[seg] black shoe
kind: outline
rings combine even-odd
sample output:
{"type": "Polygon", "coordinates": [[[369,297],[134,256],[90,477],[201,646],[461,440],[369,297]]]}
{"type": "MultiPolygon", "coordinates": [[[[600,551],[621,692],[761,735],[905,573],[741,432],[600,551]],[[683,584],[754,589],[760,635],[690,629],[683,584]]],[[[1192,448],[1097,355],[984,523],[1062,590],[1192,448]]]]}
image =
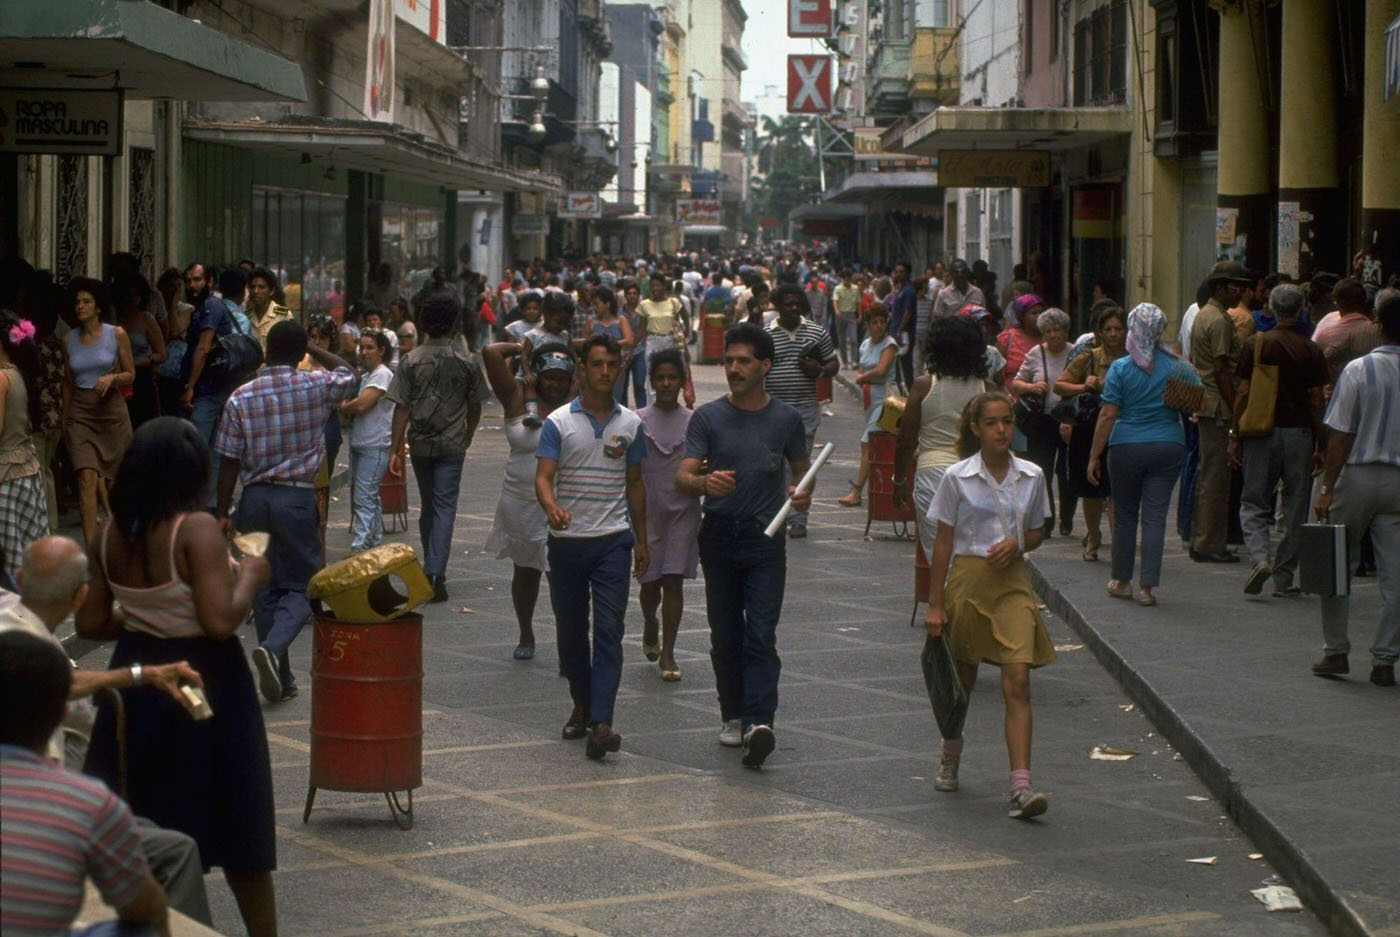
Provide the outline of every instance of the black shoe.
{"type": "Polygon", "coordinates": [[[442,603],[448,601],[449,596],[445,584],[445,576],[434,576],[431,580],[433,591],[432,603],[442,603]]]}
{"type": "Polygon", "coordinates": [[[795,523],[789,526],[787,533],[788,539],[803,539],[807,537],[807,524],[795,523]]]}
{"type": "Polygon", "coordinates": [[[1239,556],[1228,551],[1205,553],[1192,549],[1190,552],[1190,558],[1194,561],[1200,563],[1217,563],[1224,564],[1241,562],[1239,556]]]}
{"type": "Polygon", "coordinates": [[[1393,664],[1384,664],[1382,665],[1374,665],[1371,670],[1369,678],[1371,683],[1379,687],[1394,687],[1396,684],[1393,664]]]}
{"type": "Polygon", "coordinates": [[[1243,586],[1243,593],[1250,595],[1258,595],[1262,590],[1264,584],[1272,574],[1272,570],[1268,563],[1262,562],[1254,564],[1243,586]]]}
{"type": "Polygon", "coordinates": [[[294,684],[288,684],[283,689],[281,697],[281,701],[287,701],[296,697],[299,695],[299,688],[294,684]]]}
{"type": "Polygon", "coordinates": [[[586,757],[595,760],[602,760],[608,752],[617,753],[620,749],[622,738],[618,733],[614,732],[607,723],[596,723],[587,736],[585,750],[586,757]]]}
{"type": "Polygon", "coordinates": [[[578,740],[588,734],[588,715],[581,707],[575,706],[570,716],[564,725],[561,734],[564,740],[578,740]]]}
{"type": "Polygon", "coordinates": [[[745,767],[754,768],[760,768],[767,757],[774,749],[776,744],[773,730],[768,725],[755,725],[748,730],[743,739],[743,754],[741,762],[745,767]]]}
{"type": "Polygon", "coordinates": [[[1312,674],[1322,677],[1334,677],[1349,674],[1349,662],[1346,654],[1325,654],[1319,661],[1312,666],[1312,674]]]}

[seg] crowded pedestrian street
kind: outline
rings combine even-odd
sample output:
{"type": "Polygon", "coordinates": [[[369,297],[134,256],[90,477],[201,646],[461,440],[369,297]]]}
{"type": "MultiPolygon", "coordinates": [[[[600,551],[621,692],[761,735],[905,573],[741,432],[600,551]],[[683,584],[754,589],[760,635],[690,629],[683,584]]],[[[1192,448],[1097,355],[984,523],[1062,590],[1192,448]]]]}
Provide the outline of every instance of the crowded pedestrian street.
{"type": "Polygon", "coordinates": [[[47,937],[1400,937],[1400,171],[1400,0],[0,0],[0,936],[47,937]]]}

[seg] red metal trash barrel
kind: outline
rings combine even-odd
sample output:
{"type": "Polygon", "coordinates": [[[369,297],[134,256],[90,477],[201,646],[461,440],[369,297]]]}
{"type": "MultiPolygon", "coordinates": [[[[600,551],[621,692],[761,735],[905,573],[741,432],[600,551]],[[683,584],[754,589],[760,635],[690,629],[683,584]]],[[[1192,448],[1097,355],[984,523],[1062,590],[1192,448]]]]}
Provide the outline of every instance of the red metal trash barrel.
{"type": "Polygon", "coordinates": [[[815,391],[818,401],[823,402],[829,402],[834,400],[833,393],[833,381],[832,377],[825,375],[821,375],[815,379],[815,391]]]}
{"type": "Polygon", "coordinates": [[[912,477],[905,481],[905,506],[902,510],[895,505],[893,477],[896,436],[882,432],[870,432],[868,442],[868,448],[870,467],[865,535],[869,534],[870,524],[875,520],[892,522],[895,534],[902,538],[909,538],[912,524],[915,519],[912,495],[912,477]]]}
{"type": "Polygon", "coordinates": [[[303,821],[308,821],[317,789],[384,793],[396,824],[407,830],[413,825],[412,791],[422,783],[422,616],[414,612],[380,623],[347,623],[318,611],[315,622],[312,673],[310,780],[303,821]],[[407,807],[399,803],[399,791],[407,791],[407,807]]]}
{"type": "Polygon", "coordinates": [[[724,330],[723,326],[717,327],[707,325],[702,332],[703,345],[702,350],[704,361],[711,363],[723,361],[723,347],[724,330]]]}
{"type": "Polygon", "coordinates": [[[911,612],[910,627],[915,627],[917,610],[920,603],[928,601],[931,574],[929,561],[922,547],[922,543],[916,538],[916,552],[914,562],[914,597],[913,608],[911,612]]]}

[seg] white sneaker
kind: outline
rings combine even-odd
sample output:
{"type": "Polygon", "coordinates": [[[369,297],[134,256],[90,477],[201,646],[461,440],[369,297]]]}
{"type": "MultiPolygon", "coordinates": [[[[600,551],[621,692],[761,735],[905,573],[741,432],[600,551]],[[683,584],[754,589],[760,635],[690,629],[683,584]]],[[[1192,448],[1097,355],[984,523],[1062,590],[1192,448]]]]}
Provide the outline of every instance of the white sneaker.
{"type": "Polygon", "coordinates": [[[719,736],[719,742],[722,746],[731,747],[740,747],[742,743],[742,725],[739,719],[723,721],[719,736]]]}
{"type": "Polygon", "coordinates": [[[960,761],[960,755],[943,752],[935,782],[935,790],[942,792],[955,792],[959,790],[958,772],[960,761]]]}
{"type": "Polygon", "coordinates": [[[259,688],[267,702],[276,703],[282,701],[282,688],[278,671],[278,663],[266,648],[257,645],[252,652],[252,658],[258,678],[259,688]]]}
{"type": "Polygon", "coordinates": [[[1015,819],[1029,819],[1043,814],[1048,809],[1048,798],[1043,794],[1035,792],[1028,788],[1022,788],[1011,795],[1008,817],[1015,819]]]}

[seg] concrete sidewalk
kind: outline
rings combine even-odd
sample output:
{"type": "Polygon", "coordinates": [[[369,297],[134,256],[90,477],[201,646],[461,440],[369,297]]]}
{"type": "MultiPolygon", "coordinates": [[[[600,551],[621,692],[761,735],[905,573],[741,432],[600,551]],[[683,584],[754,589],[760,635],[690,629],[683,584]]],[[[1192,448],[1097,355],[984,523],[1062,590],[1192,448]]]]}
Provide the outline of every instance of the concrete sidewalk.
{"type": "Polygon", "coordinates": [[[1288,600],[1245,596],[1241,589],[1249,564],[1223,566],[1191,563],[1171,533],[1157,608],[1145,608],[1106,596],[1108,546],[1097,564],[1080,559],[1081,520],[1072,538],[1055,538],[1033,555],[1035,584],[1051,610],[1062,617],[1183,756],[1236,821],[1334,934],[1400,935],[1400,818],[1394,808],[1400,789],[1400,691],[1375,687],[1366,680],[1380,601],[1375,579],[1356,580],[1351,612],[1352,674],[1348,680],[1314,678],[1308,668],[1321,654],[1320,609],[1315,596],[1288,600]]]}

